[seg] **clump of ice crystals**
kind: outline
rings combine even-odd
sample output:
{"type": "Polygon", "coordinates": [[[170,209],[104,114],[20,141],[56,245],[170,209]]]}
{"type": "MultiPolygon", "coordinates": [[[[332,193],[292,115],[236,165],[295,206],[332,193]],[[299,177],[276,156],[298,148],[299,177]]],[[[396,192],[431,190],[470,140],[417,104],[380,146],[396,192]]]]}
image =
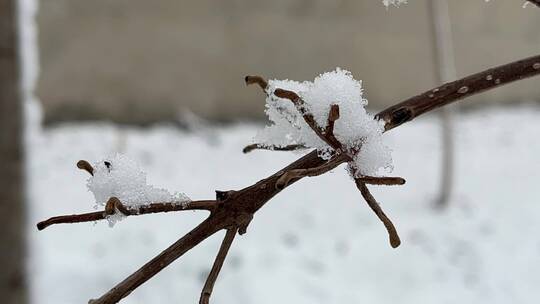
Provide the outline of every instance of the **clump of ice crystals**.
{"type": "Polygon", "coordinates": [[[292,91],[298,94],[304,101],[306,105],[303,111],[311,113],[318,124],[322,128],[326,127],[328,115],[331,105],[335,104],[339,105],[340,117],[335,123],[334,130],[335,137],[340,141],[347,151],[359,150],[351,164],[357,175],[380,175],[383,171],[388,172],[392,170],[391,150],[383,143],[382,136],[384,129],[384,123],[374,119],[374,116],[366,111],[367,100],[363,98],[362,83],[354,79],[349,71],[338,68],[336,70],[319,75],[313,82],[300,82],[289,80],[270,80],[268,84],[266,103],[266,112],[272,124],[259,132],[254,139],[259,144],[269,147],[281,147],[294,144],[301,144],[307,147],[317,149],[321,158],[328,159],[334,150],[320,139],[304,120],[302,116],[290,100],[276,97],[273,92],[278,88],[292,91]]]}
{"type": "MultiPolygon", "coordinates": [[[[117,154],[113,156],[93,164],[94,171],[92,176],[88,179],[87,186],[89,191],[93,193],[96,201],[96,207],[105,206],[110,197],[117,197],[127,208],[134,208],[153,203],[160,203],[165,202],[183,204],[191,200],[185,194],[181,193],[172,194],[167,190],[155,187],[147,184],[146,174],[135,161],[122,154],[117,154]]],[[[114,215],[109,217],[108,219],[111,226],[124,217],[118,212],[114,215]]]]}

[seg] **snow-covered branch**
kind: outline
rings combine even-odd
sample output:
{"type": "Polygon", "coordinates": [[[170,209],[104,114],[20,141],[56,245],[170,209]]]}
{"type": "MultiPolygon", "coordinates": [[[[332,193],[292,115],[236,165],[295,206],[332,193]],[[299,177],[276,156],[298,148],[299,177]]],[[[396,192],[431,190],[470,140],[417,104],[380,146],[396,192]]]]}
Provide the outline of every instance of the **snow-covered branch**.
{"type": "MultiPolygon", "coordinates": [[[[211,272],[201,294],[200,303],[207,303],[221,267],[236,233],[241,234],[245,233],[255,213],[277,194],[304,177],[323,174],[344,163],[348,163],[356,185],[365,200],[387,229],[392,247],[399,247],[400,241],[396,229],[369,191],[366,184],[389,185],[400,185],[405,182],[403,178],[373,176],[367,173],[361,162],[356,161],[357,155],[369,155],[373,151],[367,150],[366,138],[373,135],[358,128],[357,123],[381,134],[434,109],[481,92],[515,81],[540,74],[540,55],[487,70],[441,86],[406,100],[373,116],[364,111],[359,84],[354,82],[349,74],[338,71],[322,75],[311,84],[291,82],[267,81],[262,78],[246,78],[246,82],[258,84],[264,91],[272,106],[267,109],[272,121],[288,132],[296,132],[297,137],[288,137],[281,147],[293,144],[315,148],[314,150],[286,167],[252,185],[239,190],[217,191],[215,200],[196,201],[184,200],[179,205],[173,201],[175,196],[146,184],[146,179],[141,176],[139,170],[115,171],[122,168],[122,159],[110,159],[92,166],[88,163],[80,162],[77,166],[92,174],[88,186],[95,191],[96,203],[103,206],[105,211],[56,217],[37,224],[41,230],[51,224],[93,221],[107,218],[112,215],[129,216],[160,212],[187,210],[210,210],[210,216],[187,234],[98,299],[89,301],[94,304],[107,304],[116,303],[188,251],[218,231],[225,230],[226,234],[211,272]],[[346,88],[333,86],[334,79],[340,79],[349,84],[346,88]],[[166,197],[165,203],[156,203],[154,199],[166,197]],[[311,103],[317,100],[320,93],[326,97],[318,103],[311,103]],[[298,97],[284,91],[277,91],[278,87],[293,93],[298,97]],[[141,193],[133,189],[144,189],[141,193]],[[311,87],[307,91],[305,85],[311,87]],[[360,103],[361,108],[354,103],[360,103]]],[[[367,172],[373,171],[382,167],[372,166],[367,172]]],[[[276,144],[269,140],[269,146],[276,144]]],[[[265,139],[276,139],[271,136],[265,139]]]]}

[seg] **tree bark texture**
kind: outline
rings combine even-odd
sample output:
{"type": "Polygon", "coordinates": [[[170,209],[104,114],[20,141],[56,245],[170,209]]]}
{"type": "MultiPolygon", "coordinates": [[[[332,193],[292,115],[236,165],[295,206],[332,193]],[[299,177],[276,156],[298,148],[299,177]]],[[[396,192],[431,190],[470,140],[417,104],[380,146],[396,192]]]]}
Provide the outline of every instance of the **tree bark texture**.
{"type": "Polygon", "coordinates": [[[17,28],[17,0],[0,0],[0,209],[0,243],[3,247],[0,251],[0,298],[2,303],[9,304],[26,304],[28,299],[27,294],[25,268],[25,212],[23,172],[22,123],[22,107],[20,91],[17,28]]]}

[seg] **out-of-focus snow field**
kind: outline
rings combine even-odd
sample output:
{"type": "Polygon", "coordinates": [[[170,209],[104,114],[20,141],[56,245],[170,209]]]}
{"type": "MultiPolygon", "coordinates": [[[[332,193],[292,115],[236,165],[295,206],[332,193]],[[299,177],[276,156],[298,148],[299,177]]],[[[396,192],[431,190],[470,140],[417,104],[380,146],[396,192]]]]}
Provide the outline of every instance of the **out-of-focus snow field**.
{"type": "MultiPolygon", "coordinates": [[[[395,174],[407,178],[407,184],[400,187],[372,187],[374,193],[396,225],[404,243],[397,249],[391,249],[383,226],[367,206],[342,167],[322,177],[307,178],[284,191],[257,213],[246,235],[236,238],[214,290],[213,303],[396,303],[535,303],[540,295],[540,139],[540,108],[529,106],[516,109],[495,109],[465,114],[457,121],[457,189],[450,208],[442,213],[431,208],[438,189],[440,152],[439,128],[435,117],[421,118],[384,135],[393,150],[395,174]]],[[[86,173],[75,168],[78,159],[98,160],[110,153],[121,151],[140,162],[148,173],[150,183],[186,193],[194,199],[212,199],[215,190],[239,189],[267,176],[301,156],[295,153],[258,151],[245,155],[240,152],[255,133],[257,126],[245,125],[206,130],[201,133],[187,133],[170,126],[147,128],[121,128],[105,124],[77,124],[49,128],[33,135],[29,149],[30,247],[30,270],[34,303],[72,304],[83,303],[102,294],[193,227],[206,215],[203,211],[129,217],[110,230],[106,222],[53,226],[39,233],[33,224],[50,216],[92,211],[93,197],[86,189],[86,173]]],[[[195,303],[222,238],[220,234],[197,247],[131,294],[121,303],[195,303]]]]}

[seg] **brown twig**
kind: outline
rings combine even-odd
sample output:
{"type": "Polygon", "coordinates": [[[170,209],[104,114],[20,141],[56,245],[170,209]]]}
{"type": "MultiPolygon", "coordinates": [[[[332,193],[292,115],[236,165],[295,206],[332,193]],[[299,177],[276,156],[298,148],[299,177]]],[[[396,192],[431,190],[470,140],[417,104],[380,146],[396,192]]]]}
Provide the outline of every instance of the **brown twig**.
{"type": "Polygon", "coordinates": [[[304,177],[309,177],[318,176],[323,174],[335,168],[339,165],[345,162],[349,159],[345,154],[338,154],[332,158],[322,165],[313,168],[305,169],[297,169],[286,171],[277,181],[275,185],[277,188],[282,189],[288,185],[292,180],[297,179],[304,177]]]}
{"type": "Polygon", "coordinates": [[[342,146],[340,142],[334,137],[333,132],[333,122],[339,118],[339,108],[336,104],[332,106],[329,112],[328,121],[332,121],[332,125],[327,127],[331,132],[327,134],[326,132],[326,126],[324,129],[318,125],[313,115],[308,111],[306,111],[306,105],[303,99],[294,92],[278,88],[274,91],[274,95],[281,98],[289,99],[294,105],[297,111],[301,113],[304,120],[317,135],[331,147],[337,151],[340,151],[342,146]]]}
{"type": "Polygon", "coordinates": [[[385,130],[388,131],[427,112],[431,111],[448,104],[487,90],[491,89],[519,80],[531,77],[540,74],[540,55],[538,55],[493,68],[452,82],[447,83],[401,102],[384,110],[376,115],[377,118],[385,122],[385,130]]]}
{"type": "Polygon", "coordinates": [[[400,177],[383,177],[365,176],[361,176],[356,179],[366,184],[377,185],[385,185],[389,186],[396,185],[402,185],[406,183],[406,180],[400,177]]]}
{"type": "MultiPolygon", "coordinates": [[[[237,191],[231,192],[212,209],[209,217],[187,234],[98,299],[92,302],[96,304],[109,304],[116,303],[186,252],[216,232],[221,230],[239,226],[246,227],[253,215],[272,198],[284,189],[274,186],[284,173],[289,171],[315,168],[325,164],[325,161],[318,157],[317,151],[313,151],[274,174],[252,185],[237,191]]],[[[439,107],[472,95],[513,81],[540,74],[540,56],[535,56],[482,72],[444,85],[412,98],[379,113],[377,117],[384,120],[387,131],[415,118],[420,115],[439,107]],[[460,89],[464,87],[469,89],[460,89]]],[[[358,187],[374,211],[380,208],[367,189],[363,181],[357,181],[358,187]]],[[[388,228],[392,246],[399,245],[399,238],[392,225],[388,228]]],[[[78,219],[70,222],[80,222],[80,217],[84,216],[88,218],[103,217],[104,212],[83,215],[67,216],[71,219],[78,219]]],[[[284,188],[303,178],[299,176],[288,183],[284,188]]],[[[327,168],[338,166],[338,161],[327,168]]],[[[381,209],[378,215],[384,215],[381,209]]],[[[392,223],[386,221],[385,226],[392,223]]],[[[71,221],[59,221],[67,223],[71,221]]]]}
{"type": "Polygon", "coordinates": [[[263,77],[259,76],[245,76],[245,81],[246,85],[249,85],[256,84],[262,89],[265,94],[267,93],[266,91],[268,87],[268,83],[263,77]]]}
{"type": "Polygon", "coordinates": [[[211,270],[208,276],[204,286],[202,290],[199,303],[202,304],[209,304],[209,301],[213,288],[223,264],[226,257],[234,239],[238,230],[237,228],[231,228],[227,230],[211,270]]]}
{"type": "MultiPolygon", "coordinates": [[[[335,122],[339,119],[340,115],[340,112],[339,107],[337,104],[333,104],[330,109],[327,120],[327,125],[324,131],[325,136],[333,138],[335,138],[334,131],[335,122]]],[[[335,141],[339,142],[336,138],[335,141]]]]}
{"type": "Polygon", "coordinates": [[[243,153],[248,153],[254,150],[261,150],[282,151],[292,151],[304,149],[307,149],[306,145],[298,144],[289,145],[281,147],[275,146],[270,146],[258,144],[251,144],[243,148],[243,153]]]}
{"type": "Polygon", "coordinates": [[[388,232],[390,243],[393,248],[397,248],[401,243],[399,236],[392,222],[386,215],[380,206],[372,195],[367,187],[364,182],[360,181],[359,179],[355,179],[355,183],[357,187],[368,204],[369,206],[383,223],[388,232]]]}
{"type": "Polygon", "coordinates": [[[117,209],[127,216],[134,216],[155,213],[163,213],[176,211],[199,210],[203,210],[210,211],[214,210],[216,206],[216,202],[213,200],[191,201],[187,202],[176,202],[154,203],[140,206],[136,208],[125,207],[117,198],[111,198],[107,203],[104,211],[100,211],[88,213],[80,214],[58,216],[50,218],[37,224],[38,230],[42,230],[52,225],[59,224],[74,223],[91,222],[105,219],[110,215],[115,213],[114,210],[117,209]],[[117,201],[111,201],[111,199],[116,199],[117,201]]]}
{"type": "Polygon", "coordinates": [[[112,215],[116,213],[117,210],[121,213],[126,216],[130,216],[130,212],[129,210],[119,199],[115,197],[111,197],[106,203],[104,213],[108,215],[112,215]]]}
{"type": "Polygon", "coordinates": [[[90,164],[90,163],[85,160],[79,160],[76,165],[77,165],[78,168],[86,171],[91,175],[93,176],[94,169],[90,164]]]}

